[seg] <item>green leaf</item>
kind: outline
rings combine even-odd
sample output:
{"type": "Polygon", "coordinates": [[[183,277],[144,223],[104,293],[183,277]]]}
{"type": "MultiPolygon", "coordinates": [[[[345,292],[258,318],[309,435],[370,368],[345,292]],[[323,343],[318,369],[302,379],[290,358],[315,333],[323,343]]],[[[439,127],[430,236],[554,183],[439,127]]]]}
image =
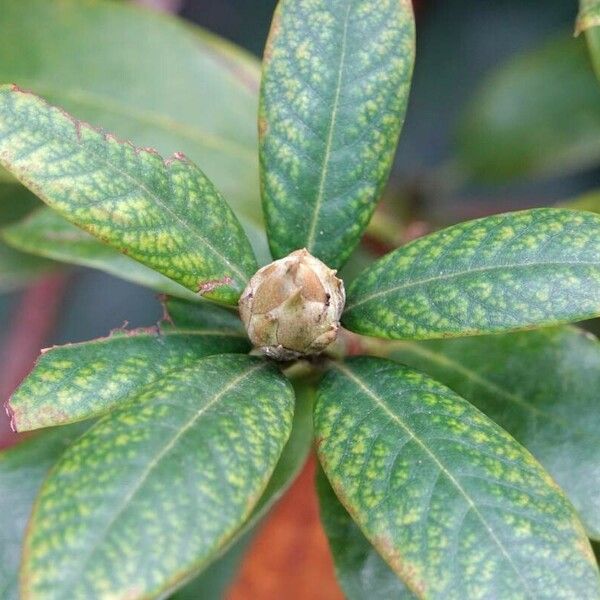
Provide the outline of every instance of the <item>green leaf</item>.
{"type": "MultiPolygon", "coordinates": [[[[100,270],[122,279],[168,294],[194,301],[200,300],[198,295],[170,279],[113,249],[67,221],[50,208],[43,208],[36,211],[22,221],[4,229],[1,234],[3,239],[12,247],[24,252],[72,264],[80,265],[100,270]]],[[[262,235],[258,236],[258,230],[247,222],[245,228],[256,254],[260,257],[262,263],[270,262],[268,249],[261,241],[262,235]],[[254,232],[253,238],[249,236],[254,232]]]]}
{"type": "Polygon", "coordinates": [[[577,18],[576,27],[576,34],[585,32],[587,43],[598,78],[600,78],[600,0],[580,0],[580,10],[577,18]]]}
{"type": "Polygon", "coordinates": [[[296,398],[293,426],[292,432],[284,449],[271,479],[263,495],[257,504],[254,512],[250,519],[245,523],[243,531],[247,530],[258,523],[276,501],[281,498],[300,471],[306,460],[313,441],[313,431],[312,416],[316,391],[313,385],[305,381],[295,381],[294,386],[296,398]]]}
{"type": "Polygon", "coordinates": [[[56,260],[98,269],[120,278],[148,287],[155,290],[193,300],[198,300],[198,295],[167,277],[120,253],[67,221],[51,209],[44,208],[36,211],[22,221],[6,228],[2,232],[2,237],[11,247],[21,251],[56,260]]]}
{"type": "Polygon", "coordinates": [[[250,346],[244,332],[201,328],[196,330],[178,329],[163,324],[156,328],[114,332],[108,337],[86,342],[53,347],[42,353],[33,370],[12,396],[6,406],[11,415],[13,427],[20,432],[82,420],[104,413],[152,389],[172,373],[197,364],[199,358],[215,354],[248,351],[250,346]]]}
{"type": "Polygon", "coordinates": [[[227,303],[235,303],[246,283],[257,267],[250,245],[239,223],[219,193],[201,171],[179,153],[166,161],[153,151],[134,147],[72,118],[60,109],[47,105],[44,101],[13,86],[0,87],[0,163],[5,166],[48,204],[68,219],[115,248],[190,289],[227,303]]]}
{"type": "Polygon", "coordinates": [[[595,214],[562,209],[535,209],[527,211],[503,214],[458,224],[415,241],[390,253],[365,270],[350,286],[343,322],[349,329],[364,334],[393,339],[421,339],[473,335],[520,329],[586,319],[600,314],[600,217],[595,214]]]}
{"type": "Polygon", "coordinates": [[[36,495],[46,474],[71,442],[79,436],[87,426],[76,425],[68,427],[54,429],[42,433],[6,450],[0,451],[0,525],[0,597],[4,600],[18,600],[18,571],[22,548],[22,542],[30,512],[36,495]]]}
{"type": "Polygon", "coordinates": [[[467,598],[528,599],[557,598],[597,599],[600,595],[600,579],[590,545],[570,503],[534,458],[501,428],[452,391],[419,372],[383,359],[362,357],[335,366],[324,378],[316,400],[315,421],[319,457],[334,490],[363,532],[417,597],[430,599],[467,598]]]}
{"type": "Polygon", "coordinates": [[[293,410],[293,389],[275,366],[259,358],[236,355],[220,355],[199,360],[194,366],[178,370],[126,405],[105,416],[65,453],[43,486],[35,506],[25,543],[22,577],[24,598],[161,597],[202,569],[226,545],[251,512],[267,484],[291,430],[293,410]]]}
{"type": "MultiPolygon", "coordinates": [[[[8,292],[18,289],[45,274],[56,269],[57,265],[50,261],[22,253],[0,242],[0,293],[8,292]]],[[[3,225],[11,223],[21,218],[41,203],[34,195],[19,184],[5,182],[0,179],[0,224],[3,225]]]]}
{"type": "Polygon", "coordinates": [[[18,183],[16,179],[7,171],[1,167],[0,168],[0,184],[4,184],[3,185],[7,183],[12,184],[18,183]]]}
{"type": "Polygon", "coordinates": [[[474,404],[529,449],[564,490],[577,510],[590,536],[600,540],[600,478],[597,473],[600,462],[600,407],[597,400],[597,391],[600,387],[600,344],[595,337],[575,328],[565,327],[523,333],[418,343],[397,343],[389,357],[426,372],[474,404]]]}
{"type": "Polygon", "coordinates": [[[572,200],[565,201],[559,205],[571,209],[600,213],[600,189],[596,189],[583,194],[572,200]]]}
{"type": "Polygon", "coordinates": [[[20,220],[37,208],[43,205],[35,195],[16,181],[12,182],[4,182],[0,180],[0,224],[4,225],[16,222],[20,220]]]}
{"type": "Polygon", "coordinates": [[[223,332],[230,332],[238,336],[247,337],[245,329],[236,310],[223,307],[210,302],[203,301],[194,303],[174,298],[167,298],[164,302],[165,318],[178,328],[190,330],[217,330],[223,332]]]}
{"type": "MultiPolygon", "coordinates": [[[[70,442],[87,428],[89,424],[78,424],[73,426],[51,429],[39,434],[30,440],[0,454],[0,489],[5,490],[0,497],[0,596],[5,600],[17,600],[17,573],[25,527],[37,491],[47,471],[56,461],[70,442]]],[[[312,440],[312,399],[315,389],[301,383],[296,386],[296,408],[294,414],[292,431],[270,480],[252,515],[235,536],[234,543],[223,556],[213,563],[198,577],[172,597],[176,600],[197,600],[204,598],[212,600],[223,595],[224,590],[236,571],[260,519],[281,496],[296,476],[306,459],[312,440]]]]}
{"type": "Polygon", "coordinates": [[[188,23],[125,3],[70,0],[0,0],[0,82],[17,84],[37,93],[81,119],[94,123],[139,146],[153,146],[164,156],[182,150],[212,179],[235,209],[260,223],[256,119],[260,68],[258,61],[242,50],[188,23]]]}
{"type": "Polygon", "coordinates": [[[50,261],[22,253],[4,244],[0,243],[0,293],[10,292],[19,289],[28,284],[32,281],[56,269],[56,265],[50,261]]]}
{"type": "Polygon", "coordinates": [[[600,27],[596,26],[596,27],[591,28],[586,31],[586,38],[588,46],[592,59],[593,64],[596,74],[597,78],[600,79],[600,27]]]}
{"type": "Polygon", "coordinates": [[[242,555],[262,519],[289,487],[301,469],[305,462],[312,444],[312,413],[315,388],[306,381],[297,381],[294,385],[296,396],[295,408],[291,434],[282,452],[269,483],[250,517],[235,535],[232,546],[226,550],[225,554],[193,581],[175,594],[174,600],[212,600],[223,596],[222,591],[237,569],[241,561],[242,555]]]}
{"type": "Polygon", "coordinates": [[[340,267],[355,247],[373,212],[389,173],[406,108],[414,58],[414,22],[411,3],[407,0],[306,0],[282,0],[277,7],[265,53],[259,122],[262,195],[270,244],[274,257],[279,258],[299,248],[305,247],[332,268],[340,267]]]}
{"type": "Polygon", "coordinates": [[[576,34],[592,28],[600,26],[600,0],[579,0],[580,9],[577,17],[576,30],[576,34]]]}
{"type": "Polygon", "coordinates": [[[596,166],[600,160],[600,87],[592,69],[584,42],[565,35],[529,53],[517,57],[502,67],[486,80],[466,108],[458,140],[458,149],[461,161],[470,173],[478,179],[496,182],[519,176],[558,175],[596,166]]]}
{"type": "Polygon", "coordinates": [[[317,489],[319,498],[321,518],[335,564],[337,578],[348,600],[388,600],[392,598],[399,600],[410,600],[416,598],[408,589],[365,537],[336,496],[322,470],[319,470],[317,477],[317,489]]]}

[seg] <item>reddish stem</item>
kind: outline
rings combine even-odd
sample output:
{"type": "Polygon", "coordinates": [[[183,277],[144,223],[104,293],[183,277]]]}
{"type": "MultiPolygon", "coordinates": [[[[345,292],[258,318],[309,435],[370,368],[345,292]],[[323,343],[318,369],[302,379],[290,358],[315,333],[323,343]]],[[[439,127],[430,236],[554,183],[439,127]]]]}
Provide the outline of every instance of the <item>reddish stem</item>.
{"type": "MultiPolygon", "coordinates": [[[[0,403],[4,404],[19,384],[29,372],[52,331],[66,284],[66,276],[62,274],[53,274],[37,281],[24,291],[23,295],[12,319],[7,340],[0,354],[0,403]]],[[[15,442],[18,436],[10,430],[9,419],[2,409],[0,415],[0,448],[8,446],[15,442]]]]}

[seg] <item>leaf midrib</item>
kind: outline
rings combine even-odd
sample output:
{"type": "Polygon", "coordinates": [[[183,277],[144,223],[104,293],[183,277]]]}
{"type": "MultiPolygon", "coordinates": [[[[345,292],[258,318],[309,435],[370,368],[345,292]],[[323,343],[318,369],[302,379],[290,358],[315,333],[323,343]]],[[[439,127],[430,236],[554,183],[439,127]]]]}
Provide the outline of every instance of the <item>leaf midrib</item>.
{"type": "Polygon", "coordinates": [[[384,400],[377,395],[362,379],[341,363],[334,363],[335,368],[354,383],[375,402],[377,406],[409,436],[437,466],[440,471],[464,498],[487,532],[490,538],[499,549],[507,562],[523,584],[531,600],[535,600],[528,583],[518,569],[499,538],[495,534],[494,530],[478,509],[476,504],[467,492],[437,456],[427,445],[387,404],[384,400]]]}
{"type": "MultiPolygon", "coordinates": [[[[139,491],[153,471],[165,455],[169,453],[179,440],[190,428],[194,426],[198,419],[220,401],[224,395],[237,385],[244,379],[255,372],[268,366],[268,363],[260,363],[249,368],[235,377],[227,384],[210,400],[200,408],[186,424],[177,431],[150,462],[139,479],[125,497],[121,505],[92,545],[90,550],[80,564],[79,569],[70,576],[67,583],[60,584],[63,589],[73,589],[74,580],[84,571],[86,566],[98,549],[98,543],[103,540],[117,521],[128,507],[131,501],[139,491]]],[[[31,597],[25,587],[25,596],[31,597]]]]}
{"type": "Polygon", "coordinates": [[[321,173],[317,195],[311,218],[310,226],[306,246],[310,253],[314,251],[316,231],[319,215],[323,201],[325,184],[329,169],[329,165],[333,142],[333,138],[335,130],[340,102],[344,65],[346,57],[348,29],[350,14],[352,7],[352,0],[349,1],[344,21],[339,63],[335,93],[329,125],[324,157],[322,162],[321,173]]]}
{"type": "Polygon", "coordinates": [[[359,306],[376,298],[421,285],[433,282],[443,281],[466,276],[473,274],[509,269],[525,269],[541,267],[582,266],[600,266],[600,261],[593,262],[581,261],[551,261],[549,262],[537,262],[510,264],[505,264],[460,271],[454,271],[450,273],[416,280],[396,286],[375,292],[362,298],[346,307],[345,312],[349,312],[359,306]]]}

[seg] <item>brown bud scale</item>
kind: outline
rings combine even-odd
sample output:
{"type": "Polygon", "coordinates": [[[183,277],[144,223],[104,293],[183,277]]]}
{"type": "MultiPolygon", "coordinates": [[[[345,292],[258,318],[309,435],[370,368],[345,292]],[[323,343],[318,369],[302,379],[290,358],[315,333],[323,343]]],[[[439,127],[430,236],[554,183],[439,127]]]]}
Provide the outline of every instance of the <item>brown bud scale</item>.
{"type": "Polygon", "coordinates": [[[345,292],[342,280],[336,277],[336,273],[303,248],[262,268],[253,276],[241,297],[239,303],[240,314],[252,343],[266,355],[277,360],[288,360],[320,353],[336,339],[340,326],[339,322],[345,301],[345,292]]]}

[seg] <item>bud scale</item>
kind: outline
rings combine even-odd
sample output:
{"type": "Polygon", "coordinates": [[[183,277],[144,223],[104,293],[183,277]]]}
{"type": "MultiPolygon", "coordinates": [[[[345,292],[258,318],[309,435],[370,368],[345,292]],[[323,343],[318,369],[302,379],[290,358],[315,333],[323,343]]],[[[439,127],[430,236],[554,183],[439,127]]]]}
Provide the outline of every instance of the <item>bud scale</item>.
{"type": "Polygon", "coordinates": [[[240,314],[252,343],[266,355],[278,360],[287,360],[320,353],[335,340],[340,326],[339,322],[345,301],[345,293],[342,280],[336,277],[336,273],[303,248],[262,268],[253,276],[241,297],[239,304],[240,314]]]}

